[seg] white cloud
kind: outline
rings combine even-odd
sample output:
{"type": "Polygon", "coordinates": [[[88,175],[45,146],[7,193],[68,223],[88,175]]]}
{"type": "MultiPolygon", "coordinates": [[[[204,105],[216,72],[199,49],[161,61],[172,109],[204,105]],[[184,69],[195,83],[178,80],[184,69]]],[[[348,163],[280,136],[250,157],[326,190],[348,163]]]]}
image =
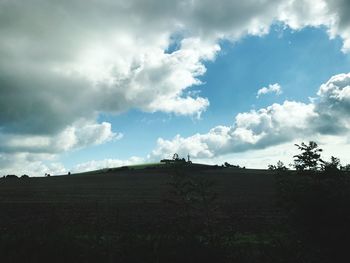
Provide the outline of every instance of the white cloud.
{"type": "Polygon", "coordinates": [[[198,134],[185,138],[178,135],[171,140],[158,139],[156,147],[150,155],[150,159],[157,159],[170,156],[174,152],[184,155],[190,154],[193,158],[200,159],[216,158],[228,154],[245,152],[251,150],[258,150],[297,140],[315,140],[318,138],[321,140],[327,136],[339,137],[339,140],[346,141],[346,137],[350,130],[350,99],[349,92],[350,74],[340,74],[333,77],[326,83],[321,86],[318,93],[318,97],[315,101],[308,104],[291,101],[286,101],[282,104],[274,104],[265,108],[237,114],[235,118],[235,122],[233,126],[218,126],[212,129],[207,134],[198,134]]]}
{"type": "Polygon", "coordinates": [[[46,172],[53,175],[56,174],[65,174],[67,171],[63,165],[55,160],[55,155],[50,154],[26,153],[16,153],[12,154],[4,153],[0,153],[0,165],[1,169],[0,172],[0,176],[10,174],[15,174],[19,176],[25,174],[32,176],[44,176],[46,172]],[[43,162],[44,159],[48,162],[43,162]]]}
{"type": "Polygon", "coordinates": [[[256,98],[258,98],[262,95],[264,95],[270,93],[275,93],[278,97],[278,95],[282,94],[282,90],[281,86],[277,83],[273,84],[271,84],[267,87],[262,87],[262,88],[258,90],[256,98]]]}
{"type": "Polygon", "coordinates": [[[177,152],[182,155],[186,155],[187,153],[196,158],[210,158],[234,152],[241,152],[252,149],[264,148],[293,139],[295,135],[302,134],[304,135],[312,133],[312,129],[308,127],[309,122],[318,114],[314,112],[314,105],[288,101],[286,101],[282,104],[274,104],[266,108],[236,115],[234,126],[218,126],[212,129],[206,134],[198,134],[185,138],[178,135],[171,140],[158,139],[156,148],[151,155],[155,158],[168,156],[172,153],[177,152]]]}
{"type": "Polygon", "coordinates": [[[126,160],[114,159],[94,160],[76,165],[72,170],[73,173],[82,172],[97,170],[101,169],[118,167],[131,165],[144,163],[146,159],[139,157],[134,156],[126,160]]]}
{"type": "Polygon", "coordinates": [[[55,174],[63,174],[67,172],[64,166],[56,161],[59,154],[66,151],[80,149],[88,146],[101,144],[113,140],[118,140],[122,138],[123,134],[113,132],[110,123],[104,122],[100,124],[81,120],[69,126],[55,136],[45,135],[0,134],[0,143],[1,147],[0,154],[0,174],[8,174],[12,173],[21,174],[28,174],[32,176],[41,176],[46,173],[55,174]]]}
{"type": "Polygon", "coordinates": [[[127,4],[122,1],[108,0],[101,2],[77,0],[73,1],[49,2],[41,0],[13,1],[1,1],[0,8],[1,25],[0,64],[1,90],[0,117],[2,128],[9,132],[22,133],[56,133],[81,118],[93,119],[100,112],[122,112],[134,107],[149,112],[162,111],[185,115],[201,114],[210,104],[206,98],[184,96],[184,91],[193,85],[200,84],[198,77],[204,74],[206,70],[203,62],[214,59],[220,48],[218,44],[220,39],[229,39],[234,41],[246,35],[262,35],[267,33],[271,24],[279,20],[296,30],[309,26],[327,26],[331,37],[339,35],[344,39],[344,51],[348,48],[350,36],[350,24],[347,16],[350,4],[344,0],[281,0],[271,1],[249,0],[242,2],[223,0],[218,3],[210,1],[150,1],[130,0],[127,4]],[[173,34],[178,34],[181,38],[178,50],[170,54],[166,53],[173,34]]]}
{"type": "MultiPolygon", "coordinates": [[[[345,163],[350,161],[347,153],[350,148],[350,139],[348,135],[350,128],[350,98],[349,94],[350,82],[350,73],[332,76],[326,83],[321,85],[316,98],[308,104],[294,101],[286,101],[282,104],[273,104],[265,108],[236,114],[234,126],[216,126],[205,134],[198,134],[185,138],[179,135],[175,136],[172,140],[158,139],[156,147],[147,158],[133,157],[127,160],[113,159],[95,160],[79,164],[73,168],[71,172],[79,172],[134,164],[151,161],[157,161],[162,158],[170,158],[175,151],[182,156],[190,155],[194,161],[204,161],[208,163],[219,163],[227,160],[231,162],[253,168],[265,168],[266,164],[282,160],[287,164],[292,162],[291,158],[295,153],[294,143],[302,141],[315,140],[319,142],[320,146],[326,150],[325,159],[329,159],[335,153],[345,163]]],[[[11,147],[37,147],[45,149],[58,147],[71,148],[93,143],[98,144],[111,139],[121,137],[110,131],[111,126],[107,122],[100,125],[92,123],[80,124],[80,131],[75,127],[71,127],[63,132],[61,136],[65,138],[62,142],[57,138],[53,140],[56,144],[52,143],[49,138],[33,138],[33,140],[17,138],[7,140],[11,147]]],[[[25,173],[30,170],[34,175],[46,172],[66,173],[68,171],[60,164],[54,162],[50,165],[46,165],[40,160],[45,159],[55,160],[55,152],[62,149],[58,149],[42,154],[42,149],[37,153],[15,154],[16,162],[20,167],[26,166],[25,173]]],[[[4,173],[14,168],[8,160],[11,156],[5,153],[0,155],[0,165],[5,166],[4,173]]]]}
{"type": "MultiPolygon", "coordinates": [[[[305,138],[296,139],[288,142],[262,149],[249,150],[244,152],[235,153],[231,153],[213,158],[198,158],[194,159],[196,162],[212,164],[222,164],[226,162],[237,165],[244,166],[248,168],[267,169],[268,164],[276,164],[279,159],[287,166],[293,163],[293,156],[301,152],[294,145],[295,143],[300,144],[301,141],[307,142],[310,138],[304,137],[305,138]]],[[[349,154],[350,150],[350,142],[345,138],[337,136],[330,136],[318,135],[311,138],[311,139],[316,140],[319,146],[323,151],[321,155],[321,159],[328,161],[333,156],[340,157],[342,165],[349,164],[350,160],[349,154]]]]}
{"type": "Polygon", "coordinates": [[[87,146],[101,144],[113,140],[121,139],[123,135],[112,131],[110,123],[104,122],[100,124],[83,121],[78,121],[61,132],[54,136],[42,135],[38,135],[4,134],[0,134],[0,144],[2,145],[1,152],[8,153],[46,153],[55,154],[74,149],[83,148],[87,146]]]}
{"type": "MultiPolygon", "coordinates": [[[[280,22],[296,30],[309,26],[326,26],[331,37],[340,36],[343,40],[343,52],[350,51],[350,2],[346,0],[278,0],[274,1],[258,0],[237,1],[225,0],[217,2],[206,0],[198,1],[188,0],[180,1],[134,0],[74,1],[14,0],[0,2],[0,153],[12,154],[29,153],[46,153],[48,148],[54,149],[57,153],[108,141],[113,133],[108,125],[96,122],[100,113],[119,113],[135,108],[148,112],[160,111],[182,115],[199,115],[209,107],[209,99],[185,92],[191,87],[200,84],[199,77],[206,73],[205,61],[214,60],[220,49],[220,39],[235,41],[247,35],[265,35],[273,23],[280,22]],[[167,50],[175,34],[180,38],[177,50],[168,55],[167,50]],[[82,120],[89,124],[79,127],[75,125],[82,120]]],[[[265,134],[256,134],[251,130],[238,127],[234,132],[234,138],[241,138],[254,145],[263,140],[265,134]]],[[[198,150],[198,154],[208,155],[213,154],[210,150],[198,150]]],[[[207,141],[216,140],[220,135],[210,135],[207,141]]],[[[347,90],[338,96],[347,96],[347,90]]],[[[255,113],[261,117],[264,113],[255,113]]]]}

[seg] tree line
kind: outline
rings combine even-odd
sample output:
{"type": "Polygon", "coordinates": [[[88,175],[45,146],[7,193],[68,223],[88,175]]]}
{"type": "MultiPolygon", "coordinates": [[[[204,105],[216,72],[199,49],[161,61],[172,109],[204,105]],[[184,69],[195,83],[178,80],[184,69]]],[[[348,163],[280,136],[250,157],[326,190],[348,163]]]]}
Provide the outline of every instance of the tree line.
{"type": "MultiPolygon", "coordinates": [[[[309,143],[307,144],[303,142],[300,144],[294,144],[301,152],[301,153],[293,156],[294,160],[294,163],[289,165],[294,168],[298,171],[301,172],[305,171],[314,172],[322,171],[328,173],[333,173],[343,171],[350,172],[350,164],[342,166],[339,158],[332,156],[331,157],[330,161],[326,161],[321,158],[321,154],[323,151],[318,145],[315,141],[309,141],[309,143]]],[[[276,165],[272,164],[268,164],[268,168],[270,170],[285,171],[289,169],[283,164],[283,162],[279,160],[276,165]]]]}

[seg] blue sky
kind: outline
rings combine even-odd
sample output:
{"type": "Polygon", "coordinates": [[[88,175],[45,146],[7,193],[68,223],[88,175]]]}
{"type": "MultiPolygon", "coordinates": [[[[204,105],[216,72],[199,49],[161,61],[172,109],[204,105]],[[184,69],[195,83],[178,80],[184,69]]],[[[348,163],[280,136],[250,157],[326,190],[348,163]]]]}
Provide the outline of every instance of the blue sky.
{"type": "Polygon", "coordinates": [[[98,156],[100,160],[110,158],[127,159],[133,156],[147,156],[155,146],[156,142],[159,137],[171,139],[178,134],[186,137],[196,133],[205,133],[215,125],[231,125],[234,118],[238,113],[263,108],[274,103],[281,103],[285,100],[294,100],[308,103],[310,97],[314,97],[320,85],[327,81],[329,77],[341,72],[350,72],[350,55],[341,52],[342,40],[338,38],[330,40],[325,27],[317,28],[309,27],[296,31],[281,25],[273,25],[268,34],[262,37],[250,36],[244,38],[236,43],[225,41],[220,42],[221,50],[215,60],[206,63],[207,72],[200,78],[203,84],[191,87],[188,92],[194,91],[209,99],[211,106],[202,114],[200,119],[172,114],[162,113],[147,113],[137,110],[133,110],[117,115],[101,115],[99,120],[111,122],[116,129],[124,134],[123,139],[66,154],[61,160],[68,167],[73,167],[77,162],[87,162],[94,159],[98,156]],[[279,83],[284,91],[281,95],[269,94],[257,99],[256,94],[259,89],[273,83],[279,83]]]}
{"type": "Polygon", "coordinates": [[[27,173],[31,175],[58,174],[144,162],[153,162],[177,152],[181,155],[191,154],[194,161],[219,164],[225,161],[251,167],[266,168],[267,164],[282,160],[287,163],[292,161],[294,142],[316,140],[325,150],[325,158],[335,155],[345,163],[350,161],[347,153],[350,149],[350,24],[347,15],[350,5],[346,0],[283,0],[262,2],[255,0],[242,2],[223,0],[216,3],[209,1],[151,1],[130,0],[127,6],[121,1],[88,2],[78,0],[58,4],[41,0],[0,2],[1,35],[0,58],[0,173],[27,173]]]}

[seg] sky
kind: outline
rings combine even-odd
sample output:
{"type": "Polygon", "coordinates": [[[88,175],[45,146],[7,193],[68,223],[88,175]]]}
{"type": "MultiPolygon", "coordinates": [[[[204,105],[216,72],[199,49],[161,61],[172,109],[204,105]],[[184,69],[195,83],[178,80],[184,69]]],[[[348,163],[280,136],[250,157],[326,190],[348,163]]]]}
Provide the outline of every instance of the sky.
{"type": "Polygon", "coordinates": [[[189,154],[194,162],[217,164],[228,162],[251,168],[264,168],[280,160],[289,165],[298,149],[293,144],[313,140],[324,150],[322,157],[326,160],[335,155],[344,164],[350,163],[350,51],[350,0],[248,0],[244,1],[226,0],[213,1],[205,0],[127,0],[56,0],[0,0],[0,174],[28,174],[32,176],[42,176],[46,173],[61,174],[141,163],[156,162],[163,158],[171,158],[176,151],[182,158],[189,154]]]}

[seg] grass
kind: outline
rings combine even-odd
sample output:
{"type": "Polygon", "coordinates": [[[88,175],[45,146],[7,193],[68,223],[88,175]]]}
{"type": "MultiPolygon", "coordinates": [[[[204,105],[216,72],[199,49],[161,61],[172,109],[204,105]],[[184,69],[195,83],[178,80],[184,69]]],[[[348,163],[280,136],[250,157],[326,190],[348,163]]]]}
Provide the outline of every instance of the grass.
{"type": "Polygon", "coordinates": [[[162,163],[158,162],[160,163],[148,163],[132,165],[118,167],[110,168],[106,168],[90,171],[76,173],[73,175],[91,175],[104,174],[125,169],[138,169],[155,168],[160,167],[165,165],[166,164],[162,163]]]}
{"type": "MultiPolygon", "coordinates": [[[[324,262],[319,251],[306,240],[300,239],[297,229],[301,229],[305,232],[305,226],[290,223],[290,219],[304,214],[290,215],[294,202],[287,209],[279,203],[300,198],[292,195],[295,184],[299,177],[292,172],[282,184],[280,179],[273,171],[225,168],[197,164],[190,166],[177,166],[146,164],[140,165],[79,174],[13,180],[7,179],[0,179],[0,262],[160,262],[302,262],[299,258],[308,258],[307,262],[324,262]],[[207,202],[205,197],[212,197],[214,201],[207,202]],[[280,193],[282,185],[284,196],[280,193]]],[[[308,212],[308,222],[314,220],[308,212]]],[[[300,187],[296,189],[305,189],[305,182],[300,187]]],[[[338,183],[338,193],[342,186],[338,183]]]]}

